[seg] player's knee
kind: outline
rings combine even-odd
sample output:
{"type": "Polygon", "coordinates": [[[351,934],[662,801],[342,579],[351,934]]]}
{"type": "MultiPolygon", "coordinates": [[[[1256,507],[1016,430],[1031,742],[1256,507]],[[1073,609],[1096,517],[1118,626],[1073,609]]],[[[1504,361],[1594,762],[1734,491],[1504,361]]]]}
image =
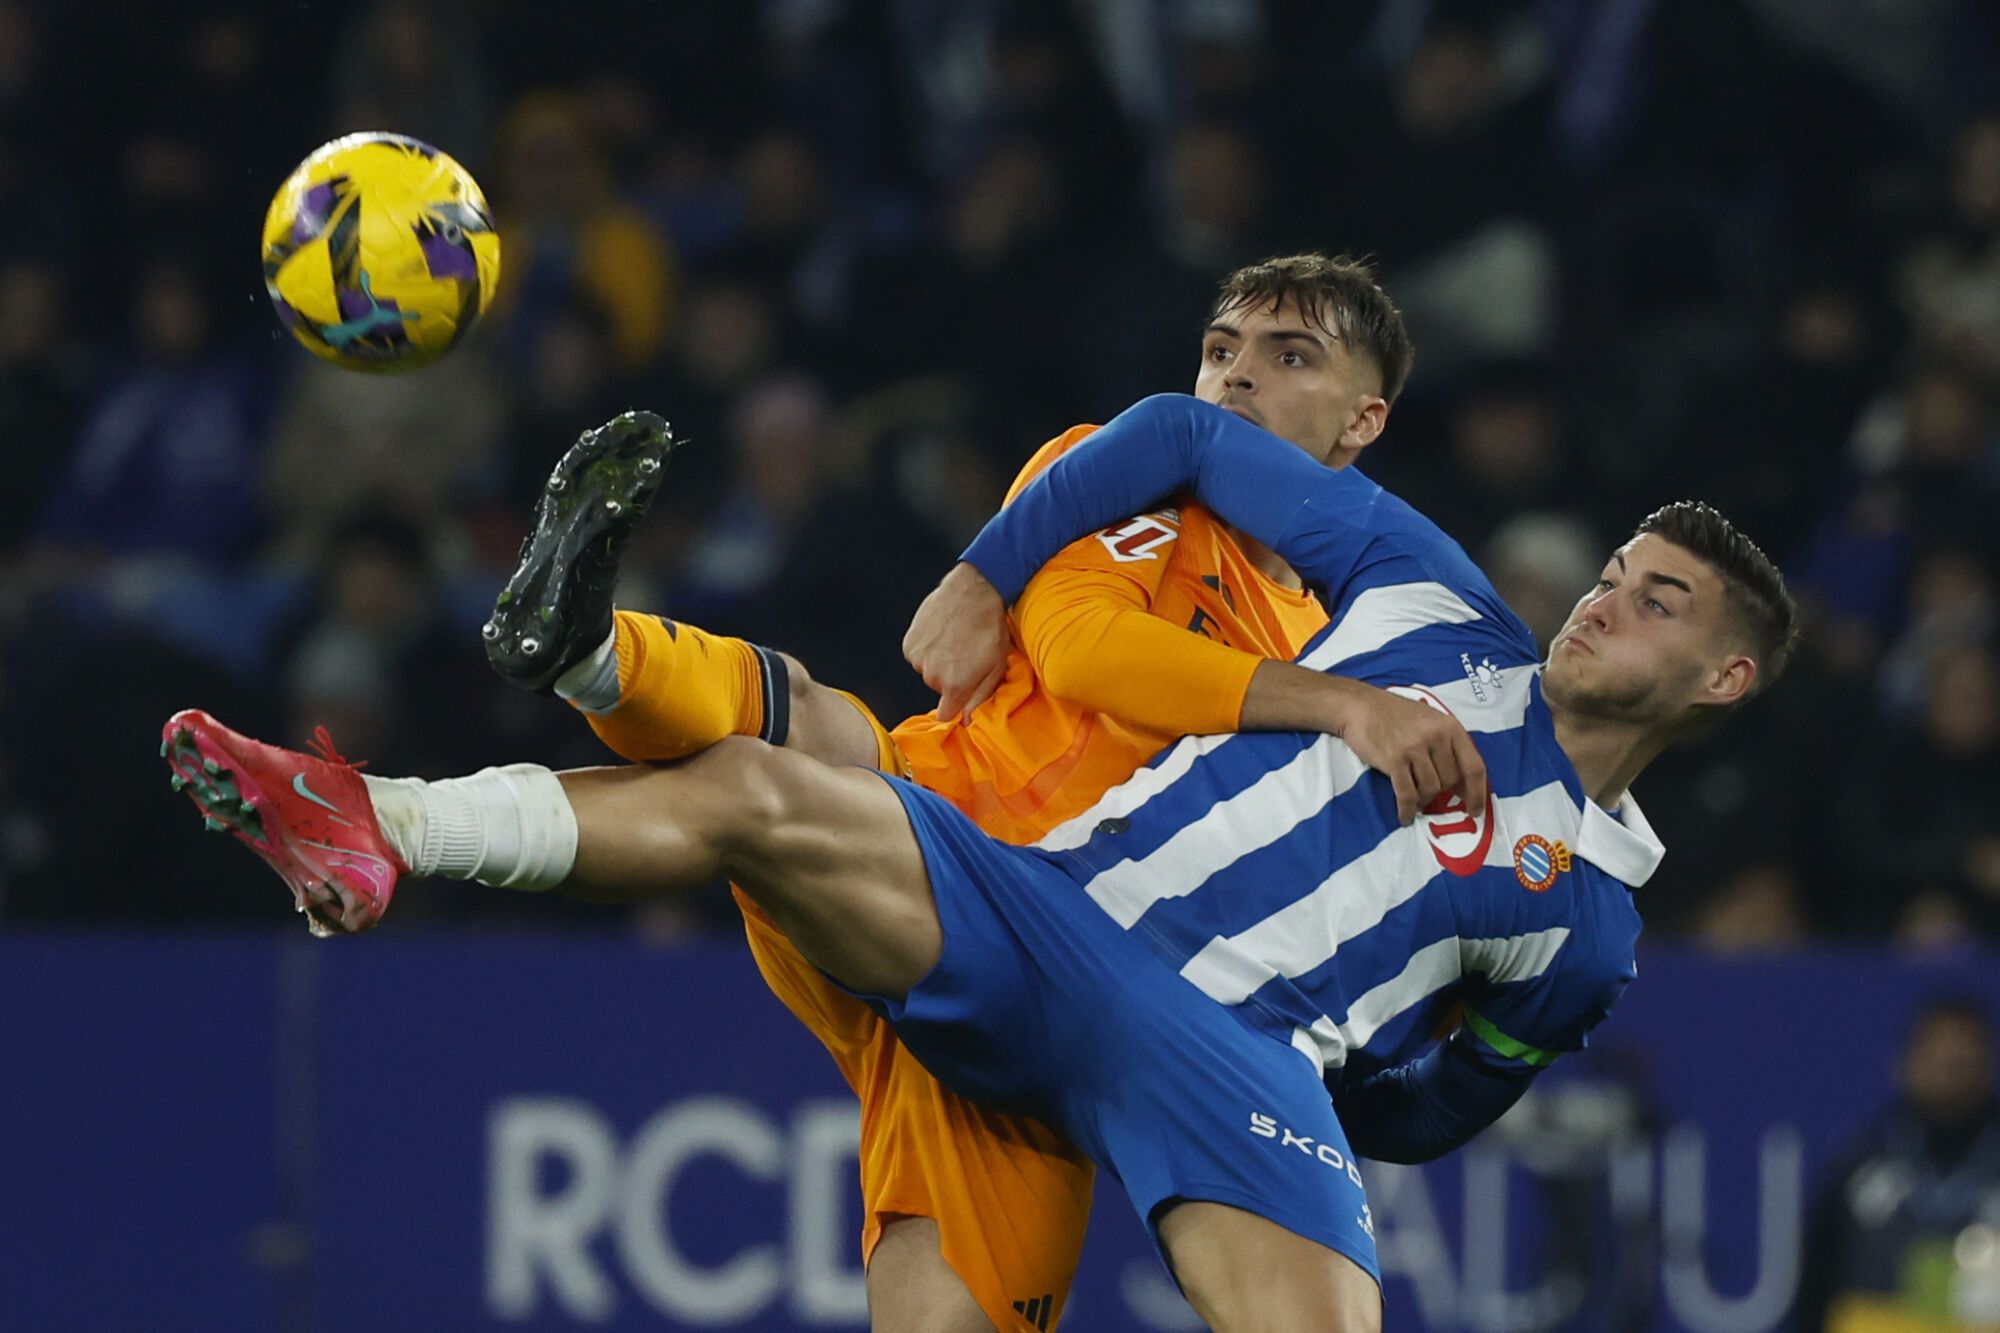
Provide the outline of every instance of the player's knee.
{"type": "Polygon", "coordinates": [[[805,665],[789,654],[779,653],[787,671],[789,722],[786,746],[815,754],[815,741],[825,732],[828,722],[836,715],[830,710],[849,707],[838,692],[814,679],[805,665]]]}
{"type": "Polygon", "coordinates": [[[802,663],[786,654],[779,654],[785,664],[788,680],[789,719],[785,746],[831,765],[875,767],[880,757],[876,723],[854,697],[814,679],[802,663]]]}
{"type": "Polygon", "coordinates": [[[794,708],[804,705],[810,705],[821,693],[830,691],[814,679],[804,663],[789,653],[777,652],[777,656],[781,659],[786,669],[790,700],[794,708]]]}
{"type": "Polygon", "coordinates": [[[704,766],[704,784],[725,797],[730,816],[723,834],[735,843],[757,842],[761,846],[811,828],[820,803],[818,797],[828,769],[812,758],[747,737],[728,737],[714,744],[699,757],[704,766]]]}
{"type": "Polygon", "coordinates": [[[722,738],[694,757],[692,762],[700,765],[704,789],[715,794],[728,817],[722,835],[727,836],[780,826],[797,803],[784,752],[758,739],[740,736],[722,738]]]}

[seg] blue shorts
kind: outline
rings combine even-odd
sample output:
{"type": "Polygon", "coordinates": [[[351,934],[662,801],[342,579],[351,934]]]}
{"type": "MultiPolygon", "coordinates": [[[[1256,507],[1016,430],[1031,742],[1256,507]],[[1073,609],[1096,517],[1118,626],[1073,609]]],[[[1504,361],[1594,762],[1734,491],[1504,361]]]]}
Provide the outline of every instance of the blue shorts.
{"type": "Polygon", "coordinates": [[[1359,1172],[1316,1067],[1296,1049],[1252,1030],[1190,983],[1102,911],[1072,878],[1065,855],[998,843],[940,797],[907,781],[890,779],[908,814],[930,877],[945,944],[937,967],[899,1003],[866,996],[940,1082],[961,1096],[1051,1122],[1119,1181],[1153,1232],[1163,1205],[1179,1200],[1211,1201],[1243,1208],[1343,1254],[1380,1280],[1371,1220],[1359,1172]]]}

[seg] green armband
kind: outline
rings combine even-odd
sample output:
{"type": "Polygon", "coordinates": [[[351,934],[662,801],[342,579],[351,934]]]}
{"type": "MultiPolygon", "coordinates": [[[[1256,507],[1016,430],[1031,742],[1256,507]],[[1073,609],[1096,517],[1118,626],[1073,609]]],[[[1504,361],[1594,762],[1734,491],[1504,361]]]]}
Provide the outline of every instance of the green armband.
{"type": "Polygon", "coordinates": [[[1503,1056],[1537,1066],[1547,1066],[1554,1061],[1559,1053],[1544,1050],[1518,1041],[1506,1035],[1473,1010],[1466,1009],[1463,1014],[1465,1026],[1483,1042],[1503,1056]]]}

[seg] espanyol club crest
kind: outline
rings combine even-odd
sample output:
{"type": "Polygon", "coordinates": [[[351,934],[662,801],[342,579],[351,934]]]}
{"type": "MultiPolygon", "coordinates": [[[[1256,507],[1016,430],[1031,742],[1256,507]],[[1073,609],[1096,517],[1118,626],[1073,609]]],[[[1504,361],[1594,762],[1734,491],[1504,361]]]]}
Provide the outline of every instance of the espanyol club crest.
{"type": "Polygon", "coordinates": [[[1559,873],[1569,870],[1571,859],[1569,849],[1560,840],[1553,844],[1539,835],[1529,834],[1519,839],[1513,847],[1513,860],[1517,877],[1524,888],[1535,893],[1544,892],[1553,886],[1559,873]]]}

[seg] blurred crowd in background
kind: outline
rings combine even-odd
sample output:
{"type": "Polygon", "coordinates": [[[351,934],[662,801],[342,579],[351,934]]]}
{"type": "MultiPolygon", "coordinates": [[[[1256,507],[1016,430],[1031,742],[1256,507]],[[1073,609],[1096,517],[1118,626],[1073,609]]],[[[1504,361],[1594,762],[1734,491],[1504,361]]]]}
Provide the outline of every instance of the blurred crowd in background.
{"type": "MultiPolygon", "coordinates": [[[[893,719],[933,703],[898,655],[905,620],[1042,440],[1154,391],[1190,389],[1214,283],[1234,265],[1304,248],[1374,256],[1419,345],[1413,381],[1362,467],[1428,511],[1477,558],[1545,641],[1615,543],[1658,503],[1693,496],[1718,504],[1782,563],[1811,614],[1806,646],[1782,690],[1649,771],[1638,793],[1671,852],[1642,897],[1650,934],[1740,951],[1840,936],[1946,951],[2000,934],[2000,77],[2000,6],[1973,0],[761,0],[760,4],[552,5],[507,0],[0,2],[0,924],[231,920],[290,927],[266,870],[200,829],[151,754],[164,716],[195,704],[246,730],[298,745],[318,722],[377,771],[435,776],[514,759],[570,766],[608,757],[568,709],[490,679],[476,637],[549,466],[579,430],[634,405],[661,411],[689,441],[629,561],[621,600],[785,649],[893,719]],[[256,242],[270,192],[318,142],[352,129],[395,129],[444,147],[484,183],[503,235],[503,299],[475,340],[421,375],[374,379],[319,365],[279,330],[263,295],[256,242]]],[[[616,916],[442,884],[399,894],[397,919],[617,923],[616,916]]]]}

